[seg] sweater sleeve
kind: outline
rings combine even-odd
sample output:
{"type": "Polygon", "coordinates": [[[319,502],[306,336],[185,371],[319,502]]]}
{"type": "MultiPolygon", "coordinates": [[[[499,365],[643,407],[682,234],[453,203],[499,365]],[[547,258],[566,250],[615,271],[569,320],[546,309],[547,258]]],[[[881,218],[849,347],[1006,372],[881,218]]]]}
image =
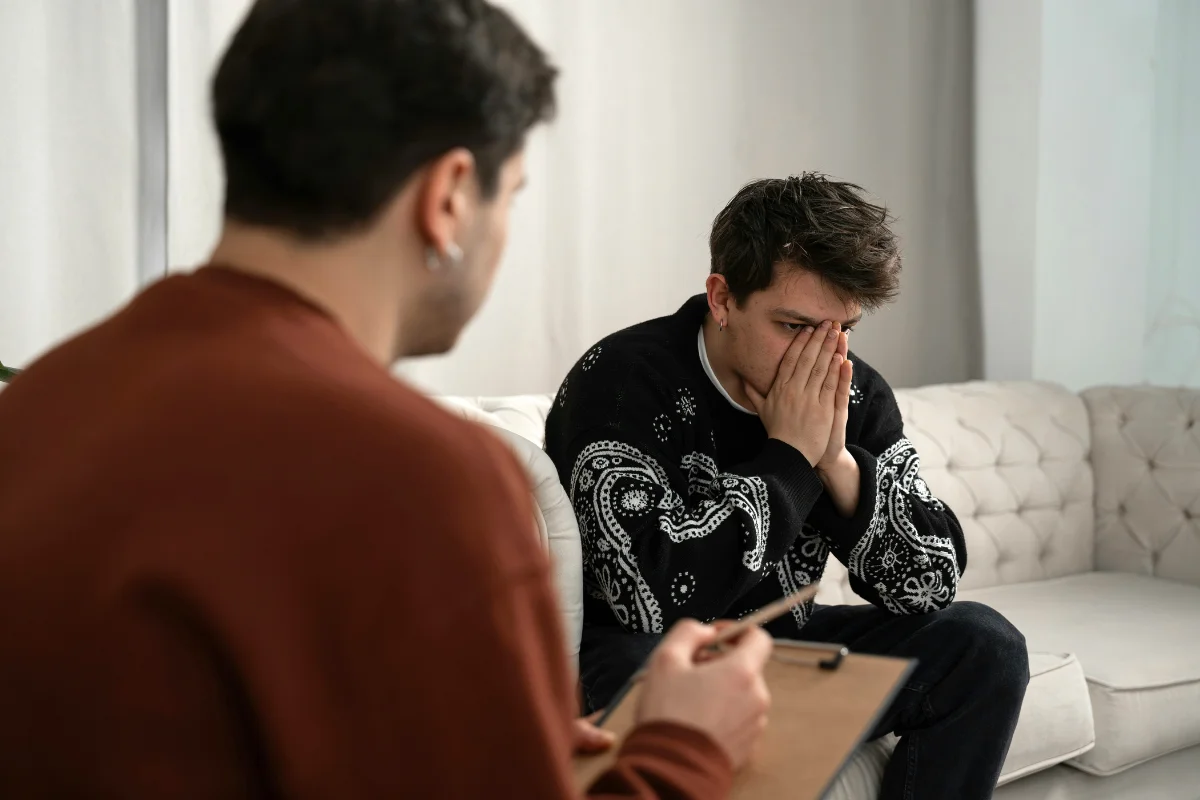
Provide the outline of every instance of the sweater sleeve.
{"type": "Polygon", "coordinates": [[[832,553],[848,568],[852,590],[873,604],[895,614],[916,614],[945,608],[954,600],[959,579],[966,566],[966,549],[962,529],[953,511],[933,495],[920,473],[920,458],[912,442],[904,436],[902,417],[891,389],[880,375],[856,360],[856,375],[864,374],[852,397],[852,418],[858,417],[855,436],[849,430],[847,447],[859,466],[861,484],[857,510],[851,519],[842,518],[826,495],[814,508],[807,524],[828,542],[832,553]]]}
{"type": "Polygon", "coordinates": [[[660,722],[639,726],[626,739],[613,766],[593,782],[588,793],[588,798],[723,798],[728,797],[732,784],[733,773],[726,755],[715,743],[698,731],[671,723],[660,722]]]}
{"type": "Polygon", "coordinates": [[[674,388],[647,367],[635,365],[622,375],[572,389],[591,393],[593,406],[611,409],[572,435],[559,469],[579,521],[583,545],[586,587],[593,599],[605,602],[623,628],[637,632],[660,633],[683,616],[711,620],[727,615],[737,600],[762,580],[789,550],[823,489],[813,469],[799,452],[781,441],[769,440],[755,459],[722,471],[696,440],[708,441],[708,428],[701,429],[686,389],[674,388]],[[598,394],[612,402],[594,402],[598,394]]]}

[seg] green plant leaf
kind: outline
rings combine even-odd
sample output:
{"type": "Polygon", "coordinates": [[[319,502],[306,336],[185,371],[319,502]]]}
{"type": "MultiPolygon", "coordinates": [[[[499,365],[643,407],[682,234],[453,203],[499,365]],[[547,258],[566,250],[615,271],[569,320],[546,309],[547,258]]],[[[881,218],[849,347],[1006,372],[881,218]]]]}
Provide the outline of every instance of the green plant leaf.
{"type": "Polygon", "coordinates": [[[0,383],[6,383],[11,381],[19,374],[20,370],[7,367],[0,363],[0,383]]]}

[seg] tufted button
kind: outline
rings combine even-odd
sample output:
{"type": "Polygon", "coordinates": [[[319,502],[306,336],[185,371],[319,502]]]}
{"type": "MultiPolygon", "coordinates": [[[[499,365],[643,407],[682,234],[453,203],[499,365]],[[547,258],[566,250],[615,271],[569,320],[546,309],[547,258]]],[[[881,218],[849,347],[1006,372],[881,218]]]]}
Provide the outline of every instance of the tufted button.
{"type": "Polygon", "coordinates": [[[1126,507],[1124,503],[1120,503],[1117,508],[1117,514],[1120,516],[1124,516],[1126,513],[1126,507]]]}

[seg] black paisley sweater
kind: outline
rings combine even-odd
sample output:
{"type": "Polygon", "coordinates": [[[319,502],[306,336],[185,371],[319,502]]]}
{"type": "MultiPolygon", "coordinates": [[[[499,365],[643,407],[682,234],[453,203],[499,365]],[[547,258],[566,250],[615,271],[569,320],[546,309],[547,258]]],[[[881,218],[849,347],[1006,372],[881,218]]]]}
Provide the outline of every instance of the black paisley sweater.
{"type": "MultiPolygon", "coordinates": [[[[639,324],[606,337],[583,356],[561,385],[546,424],[546,448],[570,497],[580,525],[584,557],[585,625],[615,625],[637,632],[661,633],[679,618],[736,618],[820,578],[830,552],[847,567],[855,592],[893,614],[917,614],[943,608],[952,601],[967,558],[961,528],[953,512],[934,496],[919,475],[919,456],[904,435],[900,412],[888,383],[856,356],[846,441],[861,471],[860,502],[852,519],[839,515],[807,459],[788,444],[769,438],[759,418],[731,402],[710,371],[700,332],[708,307],[703,295],[689,299],[675,314],[639,324]]],[[[776,637],[795,634],[811,614],[811,603],[768,626],[776,637]]]]}

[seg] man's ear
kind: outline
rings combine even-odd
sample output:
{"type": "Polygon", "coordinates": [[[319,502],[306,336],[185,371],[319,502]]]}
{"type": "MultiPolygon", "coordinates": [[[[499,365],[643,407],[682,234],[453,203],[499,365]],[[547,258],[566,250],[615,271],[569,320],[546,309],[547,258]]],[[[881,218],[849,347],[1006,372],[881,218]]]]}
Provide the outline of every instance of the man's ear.
{"type": "Polygon", "coordinates": [[[710,312],[719,325],[727,325],[732,308],[735,302],[724,276],[715,273],[709,275],[706,281],[707,298],[710,312]]]}
{"type": "Polygon", "coordinates": [[[443,256],[456,247],[462,231],[468,226],[471,209],[471,199],[475,191],[476,176],[474,155],[466,148],[455,148],[442,155],[426,168],[416,205],[418,229],[427,243],[443,256]]]}

